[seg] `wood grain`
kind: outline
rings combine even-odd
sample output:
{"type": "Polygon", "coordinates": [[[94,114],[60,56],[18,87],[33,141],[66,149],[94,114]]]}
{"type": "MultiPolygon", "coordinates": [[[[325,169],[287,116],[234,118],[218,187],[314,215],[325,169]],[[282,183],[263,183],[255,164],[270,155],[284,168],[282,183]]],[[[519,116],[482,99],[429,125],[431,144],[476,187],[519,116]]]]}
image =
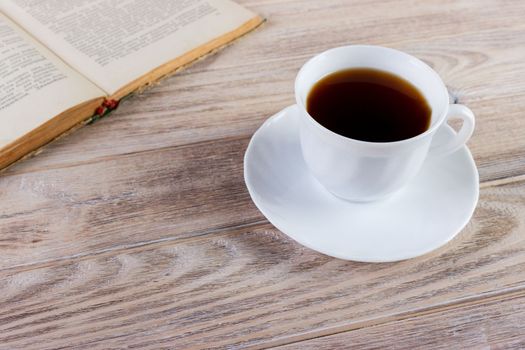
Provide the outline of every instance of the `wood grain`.
{"type": "Polygon", "coordinates": [[[277,348],[279,350],[286,350],[299,349],[303,350],[346,349],[352,348],[367,349],[436,349],[521,349],[525,348],[525,335],[522,328],[525,323],[525,297],[523,291],[516,296],[511,295],[504,299],[496,298],[486,301],[463,304],[459,307],[444,310],[378,326],[364,328],[331,336],[300,342],[277,348]],[[507,327],[500,327],[503,323],[507,327]]]}
{"type": "Polygon", "coordinates": [[[385,323],[430,310],[436,313],[462,303],[476,301],[496,294],[503,301],[505,293],[525,292],[525,181],[482,189],[480,204],[472,221],[460,236],[441,249],[422,257],[397,263],[381,264],[354,263],[331,258],[302,247],[266,224],[198,237],[103,252],[94,256],[79,257],[33,266],[0,271],[0,277],[4,282],[0,289],[0,344],[7,349],[76,347],[82,349],[133,347],[143,348],[212,349],[226,348],[263,347],[385,323]]]}
{"type": "Polygon", "coordinates": [[[510,0],[383,1],[245,0],[239,2],[269,19],[263,27],[216,56],[210,57],[160,84],[125,101],[113,115],[47,146],[38,157],[19,163],[0,176],[0,349],[115,349],[128,348],[175,349],[198,348],[234,349],[276,346],[334,348],[350,339],[366,349],[388,344],[403,346],[421,338],[433,348],[441,335],[457,334],[441,344],[454,346],[454,339],[465,348],[523,348],[516,325],[522,324],[525,283],[525,95],[525,2],[510,0]],[[448,86],[452,101],[468,105],[477,115],[477,129],[469,145],[479,168],[482,185],[480,202],[472,221],[457,238],[441,249],[420,258],[392,264],[362,264],[333,259],[299,246],[268,224],[249,199],[242,177],[242,158],[250,136],[266,118],[293,102],[293,79],[300,66],[316,52],[348,43],[380,44],[400,49],[422,58],[437,70],[448,86]]]}
{"type": "Polygon", "coordinates": [[[211,233],[219,229],[256,222],[265,219],[252,203],[243,181],[242,159],[248,140],[244,139],[224,139],[219,141],[133,154],[65,168],[47,170],[3,177],[0,189],[0,197],[4,198],[0,214],[1,235],[0,240],[0,269],[17,265],[32,264],[48,260],[107,250],[119,246],[136,245],[155,240],[174,239],[211,233]]]}

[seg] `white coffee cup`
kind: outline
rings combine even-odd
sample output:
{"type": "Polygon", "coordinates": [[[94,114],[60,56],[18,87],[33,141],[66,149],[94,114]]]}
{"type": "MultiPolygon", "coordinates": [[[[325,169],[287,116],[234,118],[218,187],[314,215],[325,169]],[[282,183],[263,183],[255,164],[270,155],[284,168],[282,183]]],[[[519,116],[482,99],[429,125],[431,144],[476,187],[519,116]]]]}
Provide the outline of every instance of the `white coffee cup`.
{"type": "Polygon", "coordinates": [[[447,90],[442,80],[434,70],[417,58],[397,50],[377,46],[353,45],[331,49],[312,58],[299,70],[295,83],[296,108],[300,109],[300,138],[303,157],[312,174],[327,190],[339,197],[352,201],[373,201],[385,198],[399,190],[409,182],[420,170],[426,158],[448,155],[462,147],[473,133],[475,122],[473,113],[464,105],[450,104],[447,90]],[[372,68],[390,72],[407,80],[419,89],[432,109],[430,128],[424,132],[414,137],[394,142],[368,142],[352,139],[335,133],[319,124],[306,110],[306,99],[313,85],[328,74],[353,67],[372,68]],[[455,137],[443,144],[436,144],[432,140],[437,131],[446,124],[448,119],[460,118],[464,122],[455,137]]]}

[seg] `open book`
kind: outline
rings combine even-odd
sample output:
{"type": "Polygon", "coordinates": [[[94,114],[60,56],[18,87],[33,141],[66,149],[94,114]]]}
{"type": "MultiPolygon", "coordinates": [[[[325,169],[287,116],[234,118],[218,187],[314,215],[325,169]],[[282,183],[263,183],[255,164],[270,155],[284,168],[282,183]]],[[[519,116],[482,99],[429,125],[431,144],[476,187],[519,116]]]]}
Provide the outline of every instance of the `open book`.
{"type": "Polygon", "coordinates": [[[250,31],[263,22],[260,17],[229,0],[0,0],[0,169],[5,167],[91,117],[114,107],[122,97],[250,31]]]}

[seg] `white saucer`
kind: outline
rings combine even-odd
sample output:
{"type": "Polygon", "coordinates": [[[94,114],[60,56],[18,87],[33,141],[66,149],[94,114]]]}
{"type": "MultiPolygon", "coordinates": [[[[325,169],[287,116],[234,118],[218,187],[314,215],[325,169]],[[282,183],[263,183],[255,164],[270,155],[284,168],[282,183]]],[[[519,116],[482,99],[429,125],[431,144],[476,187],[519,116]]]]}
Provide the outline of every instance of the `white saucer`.
{"type": "MultiPolygon", "coordinates": [[[[244,178],[250,194],[257,207],[275,227],[306,247],[337,258],[367,262],[384,262],[402,260],[425,254],[447,243],[468,223],[476,206],[479,193],[479,181],[477,169],[468,148],[464,147],[450,156],[439,159],[427,160],[421,171],[408,186],[384,201],[368,203],[351,203],[333,196],[309,173],[302,157],[299,140],[298,126],[299,118],[295,109],[287,108],[267,120],[253,136],[246,152],[244,160],[244,178]]],[[[435,137],[442,138],[452,137],[454,131],[449,127],[441,130],[435,137]]]]}

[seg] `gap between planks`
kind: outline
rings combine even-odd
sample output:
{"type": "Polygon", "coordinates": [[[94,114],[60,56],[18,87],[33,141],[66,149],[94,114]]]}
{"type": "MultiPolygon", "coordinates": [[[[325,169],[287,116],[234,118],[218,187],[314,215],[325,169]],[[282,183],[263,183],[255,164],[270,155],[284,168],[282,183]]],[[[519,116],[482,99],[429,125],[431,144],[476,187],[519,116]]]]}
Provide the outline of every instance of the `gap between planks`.
{"type": "Polygon", "coordinates": [[[480,183],[480,189],[488,188],[491,187],[495,187],[509,184],[522,181],[525,181],[525,174],[520,175],[512,176],[492,180],[488,180],[481,182],[480,183]]]}

